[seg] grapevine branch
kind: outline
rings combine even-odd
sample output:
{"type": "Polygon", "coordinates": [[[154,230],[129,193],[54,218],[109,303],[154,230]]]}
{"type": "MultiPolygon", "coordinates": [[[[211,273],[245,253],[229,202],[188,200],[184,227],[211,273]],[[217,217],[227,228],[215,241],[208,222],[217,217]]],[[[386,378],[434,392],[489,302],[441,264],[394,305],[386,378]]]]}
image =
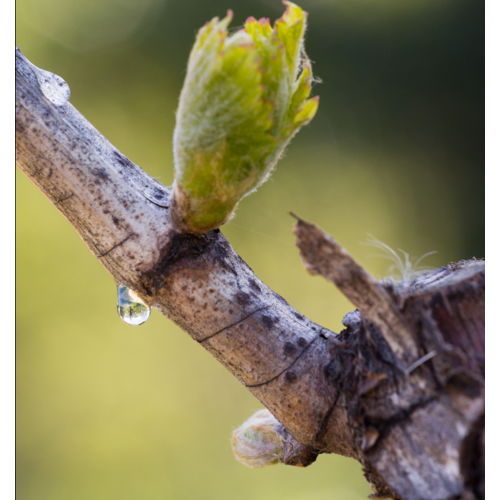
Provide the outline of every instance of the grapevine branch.
{"type": "Polygon", "coordinates": [[[335,453],[359,459],[377,498],[416,499],[481,498],[484,481],[484,308],[484,262],[472,260],[448,266],[406,283],[404,288],[375,281],[341,246],[317,227],[299,219],[294,230],[306,269],[331,281],[359,308],[344,318],[345,330],[337,335],[303,316],[257,278],[217,229],[200,236],[179,232],[170,215],[171,192],[118,151],[68,102],[50,100],[40,86],[40,72],[16,48],[16,164],[62,214],[118,284],[124,284],[184,330],[219,361],[272,412],[285,429],[285,464],[308,466],[319,453],[335,453]]]}

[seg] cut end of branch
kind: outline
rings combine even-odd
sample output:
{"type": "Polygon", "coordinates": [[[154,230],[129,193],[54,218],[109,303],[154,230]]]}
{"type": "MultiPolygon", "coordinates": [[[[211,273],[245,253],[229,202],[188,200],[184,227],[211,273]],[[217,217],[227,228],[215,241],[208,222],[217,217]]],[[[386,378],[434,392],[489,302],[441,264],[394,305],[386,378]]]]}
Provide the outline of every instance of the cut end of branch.
{"type": "Polygon", "coordinates": [[[411,332],[404,322],[393,299],[379,283],[361,266],[354,259],[348,252],[329,235],[313,224],[307,222],[294,215],[297,220],[293,231],[296,237],[296,243],[300,250],[300,255],[307,271],[312,275],[319,274],[336,285],[343,294],[360,310],[362,314],[376,326],[383,335],[394,353],[399,359],[412,358],[416,357],[417,352],[411,332]]]}

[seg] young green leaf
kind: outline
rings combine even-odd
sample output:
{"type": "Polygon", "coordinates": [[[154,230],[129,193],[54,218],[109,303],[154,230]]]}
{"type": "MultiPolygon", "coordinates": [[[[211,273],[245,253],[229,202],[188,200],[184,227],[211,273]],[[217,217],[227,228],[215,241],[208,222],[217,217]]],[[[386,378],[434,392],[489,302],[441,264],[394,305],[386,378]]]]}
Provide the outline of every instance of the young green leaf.
{"type": "Polygon", "coordinates": [[[242,30],[228,36],[227,28],[232,18],[231,10],[222,21],[215,17],[199,31],[189,59],[187,73],[180,99],[174,136],[175,181],[172,215],[180,230],[201,234],[218,227],[230,219],[238,202],[264,182],[294,134],[314,117],[318,106],[319,97],[309,98],[313,78],[310,64],[303,47],[307,15],[301,8],[289,2],[284,2],[287,7],[283,16],[271,27],[268,19],[248,18],[242,30]]]}

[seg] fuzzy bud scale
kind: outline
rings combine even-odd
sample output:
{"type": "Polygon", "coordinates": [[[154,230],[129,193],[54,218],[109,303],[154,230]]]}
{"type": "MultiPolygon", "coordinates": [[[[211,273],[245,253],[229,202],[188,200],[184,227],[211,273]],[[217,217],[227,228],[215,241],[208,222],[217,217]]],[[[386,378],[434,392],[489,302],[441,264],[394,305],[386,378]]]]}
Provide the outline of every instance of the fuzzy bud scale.
{"type": "Polygon", "coordinates": [[[243,464],[251,468],[261,468],[267,465],[273,465],[279,463],[283,455],[283,437],[279,430],[281,425],[275,417],[266,409],[257,412],[238,428],[233,433],[231,443],[234,455],[237,460],[243,464]]]}

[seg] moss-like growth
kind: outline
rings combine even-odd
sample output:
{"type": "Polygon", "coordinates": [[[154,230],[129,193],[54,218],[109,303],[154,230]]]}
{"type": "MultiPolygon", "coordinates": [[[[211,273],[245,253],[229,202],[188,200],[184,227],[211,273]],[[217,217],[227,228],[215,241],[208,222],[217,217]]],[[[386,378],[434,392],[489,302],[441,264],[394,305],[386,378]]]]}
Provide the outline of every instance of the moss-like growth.
{"type": "Polygon", "coordinates": [[[229,36],[227,29],[232,17],[231,12],[223,19],[214,18],[199,31],[189,59],[187,73],[180,99],[174,136],[175,181],[172,215],[181,230],[199,234],[215,229],[229,220],[239,200],[263,183],[294,134],[315,116],[319,97],[309,98],[313,79],[310,63],[304,51],[303,44],[307,15],[300,7],[285,1],[286,13],[271,26],[268,19],[248,18],[243,29],[229,36]]]}

